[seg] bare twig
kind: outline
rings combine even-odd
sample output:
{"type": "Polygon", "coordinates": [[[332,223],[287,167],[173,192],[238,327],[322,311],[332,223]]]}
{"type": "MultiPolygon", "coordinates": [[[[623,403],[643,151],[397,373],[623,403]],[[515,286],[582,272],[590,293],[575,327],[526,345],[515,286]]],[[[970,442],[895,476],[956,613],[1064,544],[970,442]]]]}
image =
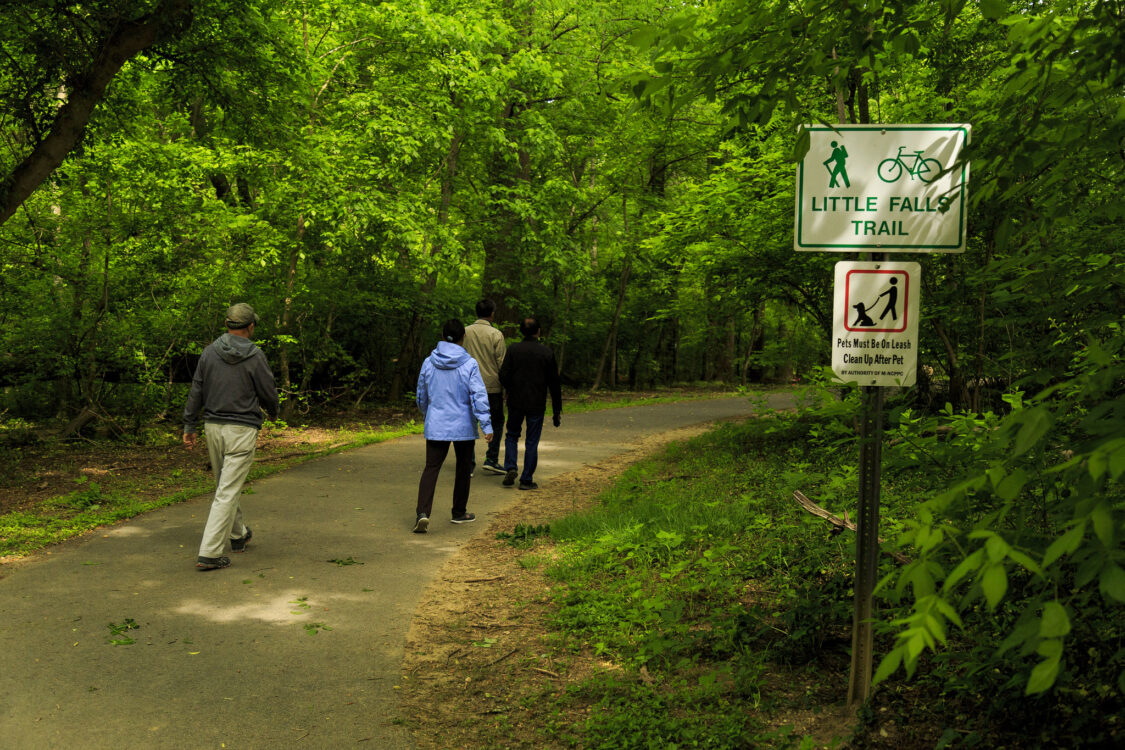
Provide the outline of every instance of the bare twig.
{"type": "Polygon", "coordinates": [[[552,671],[543,668],[535,667],[531,667],[530,670],[538,672],[556,678],[560,678],[560,675],[552,671]]]}
{"type": "Polygon", "coordinates": [[[698,478],[699,475],[680,474],[644,480],[644,483],[649,484],[664,482],[679,479],[691,479],[698,478]]]}
{"type": "Polygon", "coordinates": [[[514,654],[518,651],[518,649],[514,649],[509,652],[503,656],[489,663],[485,666],[492,666],[508,658],[514,654]]]}
{"type": "MultiPolygon", "coordinates": [[[[833,525],[840,529],[846,529],[853,532],[857,530],[856,525],[846,518],[842,519],[834,515],[816,504],[799,491],[794,491],[794,497],[803,508],[810,513],[826,520],[833,525]]],[[[901,553],[896,551],[887,552],[900,564],[908,564],[911,560],[901,553]]],[[[883,538],[877,538],[879,543],[883,542],[883,538]]]]}

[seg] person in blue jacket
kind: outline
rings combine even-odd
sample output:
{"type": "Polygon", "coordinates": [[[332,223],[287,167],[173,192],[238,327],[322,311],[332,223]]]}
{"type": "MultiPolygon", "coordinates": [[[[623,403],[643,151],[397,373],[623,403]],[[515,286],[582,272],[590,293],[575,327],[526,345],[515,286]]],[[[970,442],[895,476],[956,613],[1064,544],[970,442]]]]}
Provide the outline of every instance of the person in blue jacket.
{"type": "Polygon", "coordinates": [[[438,475],[452,443],[456,458],[455,478],[453,492],[452,523],[467,523],[475,520],[475,514],[466,511],[473,465],[474,443],[477,435],[476,426],[478,420],[486,442],[491,442],[493,435],[488,395],[477,363],[462,346],[466,329],[459,320],[452,319],[443,324],[442,339],[422,365],[416,388],[416,402],[424,417],[424,436],[426,440],[426,463],[419,485],[414,533],[425,533],[428,527],[438,475]]]}

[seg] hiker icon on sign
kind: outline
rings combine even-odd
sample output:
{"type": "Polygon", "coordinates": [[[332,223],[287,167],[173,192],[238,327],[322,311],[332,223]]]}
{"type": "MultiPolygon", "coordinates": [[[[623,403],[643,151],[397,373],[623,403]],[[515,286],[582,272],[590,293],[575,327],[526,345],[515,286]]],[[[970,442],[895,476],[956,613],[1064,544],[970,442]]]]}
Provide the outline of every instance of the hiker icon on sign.
{"type": "Polygon", "coordinates": [[[838,144],[836,140],[831,142],[832,149],[831,156],[822,163],[828,168],[831,179],[828,187],[838,187],[837,178],[841,179],[845,187],[850,187],[850,183],[846,169],[846,161],[848,154],[846,149],[843,144],[838,144]],[[831,164],[835,166],[828,166],[831,164]]]}

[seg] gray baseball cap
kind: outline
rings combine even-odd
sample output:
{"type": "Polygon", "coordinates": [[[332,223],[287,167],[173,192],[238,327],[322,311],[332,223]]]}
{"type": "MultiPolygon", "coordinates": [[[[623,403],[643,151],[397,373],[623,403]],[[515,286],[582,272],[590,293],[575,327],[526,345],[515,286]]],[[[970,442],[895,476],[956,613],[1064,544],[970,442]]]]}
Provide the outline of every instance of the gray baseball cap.
{"type": "Polygon", "coordinates": [[[252,324],[256,324],[259,320],[258,316],[250,305],[245,303],[237,303],[228,308],[225,318],[225,324],[228,329],[241,329],[246,328],[252,324]]]}

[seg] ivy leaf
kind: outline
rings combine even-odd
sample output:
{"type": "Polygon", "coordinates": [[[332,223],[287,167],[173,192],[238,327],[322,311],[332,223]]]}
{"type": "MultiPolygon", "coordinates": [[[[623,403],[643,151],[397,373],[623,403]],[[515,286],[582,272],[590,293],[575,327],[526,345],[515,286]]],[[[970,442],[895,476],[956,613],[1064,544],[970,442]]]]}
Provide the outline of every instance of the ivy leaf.
{"type": "Polygon", "coordinates": [[[1115,530],[1112,515],[1107,502],[1101,502],[1096,505],[1091,513],[1091,519],[1094,530],[1099,539],[1106,548],[1113,548],[1114,534],[1115,530]]]}
{"type": "Polygon", "coordinates": [[[1057,678],[1060,667],[1060,657],[1052,657],[1040,662],[1032,671],[1025,689],[1025,695],[1031,695],[1042,693],[1052,687],[1057,678]]]}
{"type": "Polygon", "coordinates": [[[1029,477],[1023,469],[1017,468],[1003,479],[996,488],[996,492],[997,496],[1006,501],[1015,499],[1027,482],[1029,477]]]}
{"type": "Polygon", "coordinates": [[[987,541],[985,547],[990,561],[994,563],[999,563],[1005,558],[1010,550],[1010,547],[1004,539],[997,535],[993,535],[987,541]]]}
{"type": "Polygon", "coordinates": [[[1085,533],[1085,523],[1081,522],[1076,524],[1050,544],[1044,555],[1043,562],[1043,568],[1047,567],[1060,558],[1073,553],[1081,543],[1085,533]]]}
{"type": "Polygon", "coordinates": [[[801,127],[793,150],[793,161],[799,164],[808,152],[811,144],[811,135],[809,130],[805,127],[801,127]]]}
{"type": "Polygon", "coordinates": [[[981,15],[988,20],[997,20],[1005,16],[1008,10],[1008,4],[1002,0],[981,0],[980,5],[981,15]]]}
{"type": "Polygon", "coordinates": [[[1100,576],[1099,585],[1101,591],[1104,597],[1111,599],[1119,603],[1125,603],[1125,572],[1118,565],[1111,563],[1103,569],[1100,576]]]}
{"type": "Polygon", "coordinates": [[[1014,455],[1021,455],[1037,444],[1051,426],[1051,416],[1045,407],[1036,407],[1022,411],[1021,417],[1022,425],[1017,435],[1014,451],[1014,455]]]}
{"type": "Polygon", "coordinates": [[[984,553],[984,549],[977,549],[960,563],[950,574],[946,579],[943,585],[943,590],[948,591],[952,590],[961,579],[965,577],[968,573],[978,568],[981,564],[984,553]]]}
{"type": "Polygon", "coordinates": [[[1087,462],[1087,467],[1091,478],[1097,481],[1104,475],[1108,468],[1108,456],[1103,452],[1099,451],[1095,451],[1089,455],[1087,462]]]}
{"type": "Polygon", "coordinates": [[[1044,638],[1055,638],[1067,635],[1071,629],[1069,618],[1064,607],[1057,601],[1049,601],[1044,607],[1042,618],[1040,622],[1039,635],[1044,638]]]}
{"type": "Polygon", "coordinates": [[[1112,479],[1117,480],[1125,471],[1125,440],[1112,441],[1105,449],[1108,456],[1108,467],[1112,479]]]}
{"type": "Polygon", "coordinates": [[[877,684],[892,675],[899,668],[902,658],[902,649],[896,648],[886,655],[881,661],[873,677],[873,683],[877,684]]]}
{"type": "Polygon", "coordinates": [[[994,610],[1007,592],[1008,582],[1005,568],[1000,564],[993,564],[985,572],[980,583],[990,610],[994,610]]]}

